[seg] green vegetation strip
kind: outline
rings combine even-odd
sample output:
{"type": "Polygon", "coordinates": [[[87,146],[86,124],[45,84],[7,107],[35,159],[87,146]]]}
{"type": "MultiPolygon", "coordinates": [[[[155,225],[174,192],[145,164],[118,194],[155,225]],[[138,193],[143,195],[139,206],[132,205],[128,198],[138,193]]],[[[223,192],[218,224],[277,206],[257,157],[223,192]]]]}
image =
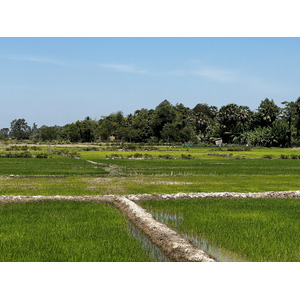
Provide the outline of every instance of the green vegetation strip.
{"type": "MultiPolygon", "coordinates": [[[[85,148],[93,151],[84,151],[78,147],[60,148],[53,146],[35,146],[28,149],[36,154],[39,150],[49,154],[49,158],[0,158],[0,195],[43,195],[47,196],[64,195],[91,195],[120,194],[118,195],[149,193],[208,192],[253,192],[291,190],[298,190],[300,181],[300,159],[280,159],[280,155],[299,156],[300,149],[253,148],[249,151],[232,151],[230,147],[174,148],[157,148],[157,150],[143,151],[138,155],[133,151],[120,151],[114,152],[106,150],[96,151],[92,146],[85,148]],[[105,159],[108,155],[112,156],[113,152],[117,155],[130,156],[133,158],[105,159]],[[74,151],[81,157],[67,157],[74,151]],[[212,156],[207,154],[216,154],[221,155],[225,153],[233,156],[212,156]],[[194,159],[181,159],[190,155],[194,159]],[[277,159],[263,159],[267,156],[277,159]],[[171,159],[159,158],[160,157],[171,157],[171,159]],[[243,156],[247,159],[236,159],[243,156]],[[151,155],[152,159],[146,158],[151,155]]],[[[11,151],[19,152],[24,150],[22,146],[10,148],[8,152],[3,148],[2,155],[11,151]]]]}
{"type": "Polygon", "coordinates": [[[55,158],[42,159],[36,158],[0,158],[0,175],[66,175],[71,176],[78,175],[98,175],[109,174],[104,169],[96,166],[84,160],[77,159],[65,157],[57,157],[55,158]]]}
{"type": "Polygon", "coordinates": [[[91,196],[112,194],[116,195],[166,193],[170,194],[182,192],[186,193],[195,192],[259,192],[272,191],[299,190],[300,175],[296,176],[278,175],[226,176],[227,175],[217,176],[204,175],[202,176],[192,176],[188,177],[184,176],[150,176],[114,177],[94,177],[90,176],[84,177],[79,176],[57,177],[0,177],[0,195],[35,195],[54,196],[58,195],[73,196],[89,195],[91,196]]]}
{"type": "Polygon", "coordinates": [[[183,221],[175,225],[171,218],[166,224],[182,233],[187,233],[188,235],[202,237],[219,247],[233,252],[251,261],[263,261],[300,262],[300,203],[299,199],[287,198],[262,198],[258,199],[240,198],[200,198],[198,199],[184,199],[163,201],[159,200],[147,201],[140,202],[143,208],[156,212],[166,212],[181,218],[183,221]]]}
{"type": "Polygon", "coordinates": [[[47,201],[41,202],[0,204],[0,261],[20,261],[24,262],[43,261],[51,262],[62,261],[103,261],[107,262],[120,261],[151,261],[152,259],[149,253],[143,249],[141,244],[133,237],[129,233],[126,219],[115,207],[108,203],[88,203],[68,201],[47,201]]]}

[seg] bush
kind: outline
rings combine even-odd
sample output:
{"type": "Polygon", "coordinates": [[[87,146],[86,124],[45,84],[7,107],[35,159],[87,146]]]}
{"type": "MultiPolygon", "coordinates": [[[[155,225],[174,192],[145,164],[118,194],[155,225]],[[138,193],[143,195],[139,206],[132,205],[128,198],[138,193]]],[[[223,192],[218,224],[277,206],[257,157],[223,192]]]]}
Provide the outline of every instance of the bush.
{"type": "Polygon", "coordinates": [[[289,159],[289,155],[287,155],[281,154],[280,157],[282,159],[289,159]]]}
{"type": "Polygon", "coordinates": [[[48,158],[49,156],[49,154],[47,153],[39,153],[34,157],[39,158],[48,158]]]}
{"type": "Polygon", "coordinates": [[[235,147],[231,147],[226,150],[228,151],[251,151],[251,148],[250,147],[242,146],[239,146],[235,147]]]}
{"type": "Polygon", "coordinates": [[[274,157],[274,155],[266,154],[268,155],[263,155],[263,159],[273,159],[274,157]]]}
{"type": "Polygon", "coordinates": [[[85,147],[80,149],[82,151],[99,151],[99,148],[97,147],[85,147]]]}
{"type": "Polygon", "coordinates": [[[123,155],[117,154],[112,154],[109,156],[110,155],[106,155],[106,158],[109,159],[116,159],[123,158],[123,155]]]}
{"type": "Polygon", "coordinates": [[[181,158],[184,159],[194,159],[194,157],[193,156],[189,154],[190,155],[181,154],[181,158]]]}
{"type": "Polygon", "coordinates": [[[232,153],[228,154],[213,153],[210,153],[207,155],[212,156],[226,157],[230,157],[234,155],[232,153]]]}
{"type": "Polygon", "coordinates": [[[31,153],[27,151],[23,151],[25,152],[18,152],[10,153],[12,152],[6,153],[1,155],[1,157],[6,158],[31,158],[33,157],[31,153]]]}
{"type": "Polygon", "coordinates": [[[5,149],[7,151],[26,151],[28,150],[28,146],[24,145],[26,146],[18,146],[15,145],[11,146],[5,149]]]}
{"type": "Polygon", "coordinates": [[[174,158],[170,155],[168,154],[166,155],[159,155],[158,158],[163,159],[172,159],[174,158]]]}

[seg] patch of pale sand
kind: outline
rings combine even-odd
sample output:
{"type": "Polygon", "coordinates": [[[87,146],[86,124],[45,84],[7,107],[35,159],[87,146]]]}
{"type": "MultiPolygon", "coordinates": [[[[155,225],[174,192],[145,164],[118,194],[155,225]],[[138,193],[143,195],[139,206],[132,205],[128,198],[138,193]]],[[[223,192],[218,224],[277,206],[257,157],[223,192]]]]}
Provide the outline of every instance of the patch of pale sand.
{"type": "Polygon", "coordinates": [[[154,182],[148,182],[145,184],[158,184],[173,185],[190,185],[194,183],[190,182],[186,182],[172,181],[171,181],[158,181],[154,182]]]}
{"type": "Polygon", "coordinates": [[[94,184],[98,184],[100,185],[109,183],[113,181],[113,179],[112,178],[100,177],[99,178],[95,178],[88,180],[88,183],[94,184]]]}

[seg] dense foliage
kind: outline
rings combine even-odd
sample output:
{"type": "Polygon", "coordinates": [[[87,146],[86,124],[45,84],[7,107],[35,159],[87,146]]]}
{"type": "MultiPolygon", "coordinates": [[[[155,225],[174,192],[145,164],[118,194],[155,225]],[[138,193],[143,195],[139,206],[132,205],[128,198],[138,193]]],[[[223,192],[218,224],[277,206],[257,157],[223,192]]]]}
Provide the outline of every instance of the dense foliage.
{"type": "Polygon", "coordinates": [[[9,138],[21,140],[28,139],[40,141],[95,142],[118,139],[123,142],[150,143],[197,143],[201,142],[208,143],[212,142],[217,138],[222,138],[223,143],[263,146],[287,147],[300,144],[300,96],[295,102],[283,102],[283,109],[276,105],[273,100],[264,99],[256,110],[252,112],[248,106],[240,106],[236,104],[228,104],[218,108],[207,104],[199,103],[192,109],[180,104],[172,105],[169,101],[165,100],[154,109],[140,109],[126,116],[120,111],[103,117],[99,120],[93,120],[87,116],[84,120],[62,126],[42,126],[38,128],[35,122],[31,128],[24,119],[16,119],[11,122],[10,128],[1,128],[0,133],[0,140],[9,138]]]}

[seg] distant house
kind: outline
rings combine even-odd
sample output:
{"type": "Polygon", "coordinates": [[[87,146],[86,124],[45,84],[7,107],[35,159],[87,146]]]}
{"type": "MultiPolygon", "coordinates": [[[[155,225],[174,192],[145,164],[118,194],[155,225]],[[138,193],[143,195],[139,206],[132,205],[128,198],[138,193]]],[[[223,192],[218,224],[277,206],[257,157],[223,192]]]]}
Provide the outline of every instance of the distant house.
{"type": "Polygon", "coordinates": [[[215,145],[220,146],[223,144],[222,138],[216,138],[214,141],[215,145]]]}

